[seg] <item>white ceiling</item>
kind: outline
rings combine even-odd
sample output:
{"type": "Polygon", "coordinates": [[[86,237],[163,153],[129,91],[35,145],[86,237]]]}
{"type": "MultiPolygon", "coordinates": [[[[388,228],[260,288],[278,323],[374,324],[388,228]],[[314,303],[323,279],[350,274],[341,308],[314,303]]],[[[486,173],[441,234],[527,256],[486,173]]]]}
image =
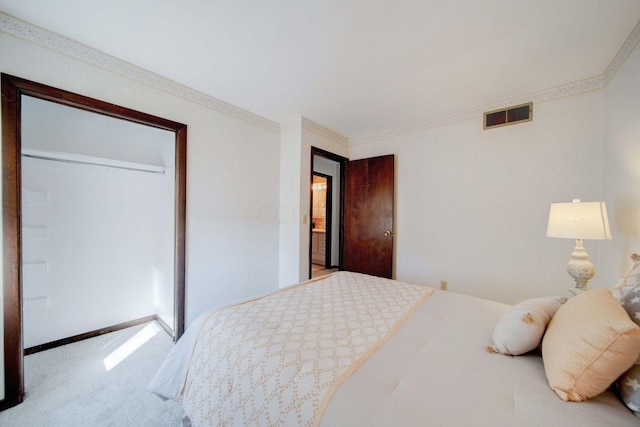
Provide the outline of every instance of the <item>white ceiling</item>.
{"type": "Polygon", "coordinates": [[[300,115],[353,139],[415,122],[588,78],[602,74],[640,19],[640,1],[636,0],[215,0],[117,0],[103,1],[71,0],[0,0],[1,11],[65,36],[282,124],[300,115]]]}

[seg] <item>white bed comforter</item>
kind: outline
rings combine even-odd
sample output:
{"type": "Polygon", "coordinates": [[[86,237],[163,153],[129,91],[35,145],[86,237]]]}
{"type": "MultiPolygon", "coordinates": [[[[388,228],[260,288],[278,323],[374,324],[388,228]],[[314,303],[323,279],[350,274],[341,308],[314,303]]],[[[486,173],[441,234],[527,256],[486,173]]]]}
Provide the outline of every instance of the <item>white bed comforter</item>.
{"type": "MultiPolygon", "coordinates": [[[[306,417],[325,426],[465,426],[639,426],[639,420],[609,391],[587,402],[562,402],[548,386],[541,359],[537,354],[514,357],[488,353],[483,349],[490,343],[494,326],[502,314],[508,309],[507,305],[448,292],[435,291],[404,322],[401,327],[374,352],[358,360],[358,369],[338,379],[339,388],[325,387],[329,398],[321,405],[318,418],[306,417]]],[[[178,400],[189,413],[191,406],[184,402],[185,385],[189,383],[189,363],[197,346],[202,325],[212,316],[208,313],[197,320],[175,347],[149,386],[150,390],[163,397],[178,400]]],[[[195,425],[218,425],[214,418],[199,417],[193,420],[195,425]]],[[[302,425],[297,416],[271,425],[302,425]]],[[[344,280],[354,273],[338,273],[330,280],[344,280]]],[[[241,418],[230,417],[230,425],[247,425],[241,418]]],[[[280,411],[281,399],[269,411],[280,411]]],[[[391,287],[397,282],[389,281],[391,287]]]]}

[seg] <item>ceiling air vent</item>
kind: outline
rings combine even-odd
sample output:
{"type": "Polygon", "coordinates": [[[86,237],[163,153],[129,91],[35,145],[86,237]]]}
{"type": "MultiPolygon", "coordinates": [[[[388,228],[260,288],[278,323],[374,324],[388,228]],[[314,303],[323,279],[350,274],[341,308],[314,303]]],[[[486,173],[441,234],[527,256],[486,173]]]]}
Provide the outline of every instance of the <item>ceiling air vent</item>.
{"type": "Polygon", "coordinates": [[[531,101],[530,103],[509,107],[505,109],[491,111],[484,113],[484,129],[488,129],[530,121],[532,120],[533,112],[533,104],[531,101]]]}

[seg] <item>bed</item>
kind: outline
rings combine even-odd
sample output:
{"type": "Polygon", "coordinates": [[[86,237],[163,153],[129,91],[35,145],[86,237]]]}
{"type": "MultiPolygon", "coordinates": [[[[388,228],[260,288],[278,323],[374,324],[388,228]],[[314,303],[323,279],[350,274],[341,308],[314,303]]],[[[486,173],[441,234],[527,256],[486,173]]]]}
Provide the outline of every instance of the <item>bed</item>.
{"type": "Polygon", "coordinates": [[[486,351],[498,322],[509,309],[508,305],[473,297],[356,273],[338,272],[328,276],[299,284],[264,296],[205,313],[194,322],[173,349],[149,385],[149,389],[160,397],[177,400],[185,411],[185,418],[195,426],[242,425],[397,426],[639,426],[640,421],[610,389],[584,402],[562,401],[549,386],[540,351],[534,351],[514,357],[486,351]]]}

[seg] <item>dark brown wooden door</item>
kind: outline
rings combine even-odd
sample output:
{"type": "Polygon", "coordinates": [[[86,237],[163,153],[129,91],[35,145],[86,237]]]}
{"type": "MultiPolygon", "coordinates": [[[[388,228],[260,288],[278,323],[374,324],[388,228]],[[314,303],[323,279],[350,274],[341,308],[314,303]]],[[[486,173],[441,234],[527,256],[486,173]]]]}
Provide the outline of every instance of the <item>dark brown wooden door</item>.
{"type": "Polygon", "coordinates": [[[393,258],[394,174],[394,155],[389,155],[346,162],[345,167],[343,248],[343,270],[359,272],[387,278],[392,278],[393,258]]]}

